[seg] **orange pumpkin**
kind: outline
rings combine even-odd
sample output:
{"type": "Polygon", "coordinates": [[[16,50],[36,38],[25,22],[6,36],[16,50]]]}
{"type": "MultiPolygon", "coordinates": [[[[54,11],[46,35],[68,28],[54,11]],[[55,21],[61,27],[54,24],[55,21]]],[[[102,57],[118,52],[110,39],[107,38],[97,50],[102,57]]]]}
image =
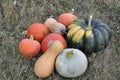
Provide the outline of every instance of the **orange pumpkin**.
{"type": "MultiPolygon", "coordinates": [[[[62,42],[64,46],[65,49],[67,47],[67,43],[65,39],[64,40],[63,36],[57,33],[52,33],[48,35],[43,39],[43,40],[41,44],[42,48],[43,53],[44,52],[47,51],[48,47],[51,43],[53,41],[57,40],[62,42]]],[[[56,48],[56,47],[55,46],[55,48],[56,48]]]]}
{"type": "Polygon", "coordinates": [[[43,41],[42,40],[47,34],[48,36],[49,31],[47,27],[44,25],[40,23],[35,23],[31,25],[30,25],[27,30],[27,36],[29,39],[30,35],[33,35],[35,40],[39,41],[43,41]]]}
{"type": "Polygon", "coordinates": [[[71,13],[62,13],[58,18],[58,22],[64,24],[67,28],[75,19],[76,21],[77,17],[71,13]]]}
{"type": "Polygon", "coordinates": [[[20,41],[19,46],[19,51],[24,57],[28,59],[35,56],[40,52],[41,48],[41,46],[39,42],[35,40],[29,39],[22,39],[24,40],[20,41]]]}

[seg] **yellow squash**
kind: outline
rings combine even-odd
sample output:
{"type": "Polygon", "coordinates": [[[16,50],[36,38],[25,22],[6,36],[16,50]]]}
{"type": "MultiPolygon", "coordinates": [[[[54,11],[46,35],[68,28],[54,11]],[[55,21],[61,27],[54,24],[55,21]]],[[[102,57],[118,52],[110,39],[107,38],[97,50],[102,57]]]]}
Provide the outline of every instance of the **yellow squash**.
{"type": "Polygon", "coordinates": [[[37,77],[38,76],[40,78],[45,78],[51,75],[52,71],[53,71],[54,67],[55,60],[58,54],[62,51],[64,47],[62,43],[61,42],[56,40],[57,41],[52,41],[49,45],[48,49],[36,62],[34,66],[34,71],[37,77]]]}

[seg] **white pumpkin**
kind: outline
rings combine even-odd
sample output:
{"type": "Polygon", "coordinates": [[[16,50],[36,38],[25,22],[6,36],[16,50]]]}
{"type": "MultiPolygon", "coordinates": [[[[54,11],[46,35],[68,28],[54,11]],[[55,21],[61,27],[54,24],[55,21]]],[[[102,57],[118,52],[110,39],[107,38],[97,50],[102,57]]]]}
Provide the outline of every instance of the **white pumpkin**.
{"type": "Polygon", "coordinates": [[[71,48],[67,48],[69,49],[64,49],[62,53],[58,56],[56,60],[55,67],[57,71],[61,76],[69,78],[77,77],[81,75],[86,71],[88,63],[87,58],[84,53],[77,49],[71,48]]]}

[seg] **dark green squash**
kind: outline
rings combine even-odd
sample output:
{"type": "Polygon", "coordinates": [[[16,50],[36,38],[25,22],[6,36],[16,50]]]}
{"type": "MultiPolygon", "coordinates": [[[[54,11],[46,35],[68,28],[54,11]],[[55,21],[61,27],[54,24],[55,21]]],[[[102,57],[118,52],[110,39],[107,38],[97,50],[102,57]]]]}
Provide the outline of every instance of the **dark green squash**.
{"type": "Polygon", "coordinates": [[[84,52],[88,53],[97,52],[103,49],[108,45],[111,35],[111,30],[108,26],[108,25],[104,23],[100,20],[96,19],[92,19],[92,17],[91,15],[89,19],[79,19],[74,21],[68,28],[67,38],[68,44],[69,47],[73,47],[81,50],[84,52]]]}

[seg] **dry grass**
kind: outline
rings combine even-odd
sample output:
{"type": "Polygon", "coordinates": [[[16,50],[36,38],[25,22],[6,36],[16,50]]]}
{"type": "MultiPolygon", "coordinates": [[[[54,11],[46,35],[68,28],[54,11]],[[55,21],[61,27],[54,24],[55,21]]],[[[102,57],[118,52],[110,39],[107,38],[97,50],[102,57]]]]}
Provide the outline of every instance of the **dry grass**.
{"type": "Polygon", "coordinates": [[[13,2],[13,0],[0,0],[0,80],[41,80],[43,79],[38,79],[34,74],[33,70],[34,64],[36,60],[39,57],[32,58],[31,60],[27,60],[20,55],[18,51],[18,44],[20,40],[24,38],[24,36],[20,33],[24,30],[26,30],[29,25],[35,22],[44,22],[45,19],[51,16],[57,19],[58,15],[63,12],[70,12],[73,7],[75,9],[75,13],[79,18],[88,16],[92,13],[94,12],[94,18],[98,18],[102,20],[109,25],[113,32],[112,38],[109,45],[105,50],[98,53],[96,55],[94,54],[88,57],[89,63],[89,65],[87,71],[81,76],[77,78],[73,79],[68,79],[61,77],[56,71],[48,78],[44,80],[120,80],[120,37],[119,39],[120,33],[120,1],[118,0],[75,0],[25,0],[17,0],[17,3],[14,7],[13,2]]]}

